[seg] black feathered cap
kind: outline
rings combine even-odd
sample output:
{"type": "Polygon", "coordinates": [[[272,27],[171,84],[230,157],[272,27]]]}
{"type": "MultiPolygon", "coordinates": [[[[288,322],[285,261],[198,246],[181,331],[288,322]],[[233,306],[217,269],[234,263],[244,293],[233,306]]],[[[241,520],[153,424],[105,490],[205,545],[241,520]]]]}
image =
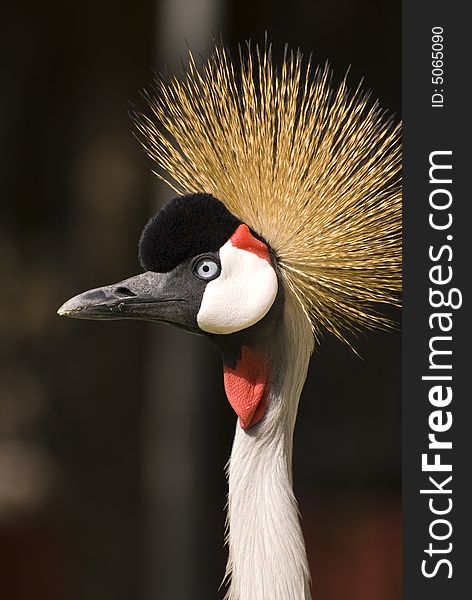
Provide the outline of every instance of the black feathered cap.
{"type": "Polygon", "coordinates": [[[207,252],[216,252],[232,235],[242,222],[229,212],[222,202],[209,194],[201,193],[196,193],[190,195],[177,197],[164,206],[146,225],[141,236],[139,244],[139,258],[141,265],[146,271],[163,272],[170,271],[183,261],[199,254],[207,252]]]}

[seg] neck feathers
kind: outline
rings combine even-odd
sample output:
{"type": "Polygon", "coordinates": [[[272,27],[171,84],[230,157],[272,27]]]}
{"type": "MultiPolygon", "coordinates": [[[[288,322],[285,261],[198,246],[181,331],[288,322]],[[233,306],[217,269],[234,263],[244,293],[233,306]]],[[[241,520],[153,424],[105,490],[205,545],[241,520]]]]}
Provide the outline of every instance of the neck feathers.
{"type": "Polygon", "coordinates": [[[313,343],[311,332],[306,326],[306,318],[291,299],[286,297],[283,322],[268,350],[272,373],[269,388],[267,413],[260,423],[244,431],[238,422],[229,466],[228,533],[229,556],[226,577],[232,579],[226,600],[310,600],[309,573],[304,542],[299,521],[298,509],[292,488],[292,440],[299,398],[305,379],[313,343]]]}

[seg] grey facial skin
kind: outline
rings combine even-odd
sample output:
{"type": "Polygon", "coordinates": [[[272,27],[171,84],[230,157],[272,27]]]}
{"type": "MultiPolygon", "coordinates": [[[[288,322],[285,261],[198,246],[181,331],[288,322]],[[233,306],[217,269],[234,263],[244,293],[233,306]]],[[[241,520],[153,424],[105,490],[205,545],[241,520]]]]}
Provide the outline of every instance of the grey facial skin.
{"type": "Polygon", "coordinates": [[[157,273],[148,271],[117,283],[87,291],[74,297],[61,306],[58,315],[81,319],[104,320],[130,319],[169,323],[193,333],[202,333],[198,327],[196,318],[207,282],[198,278],[192,271],[193,259],[182,263],[168,273],[157,273]]]}

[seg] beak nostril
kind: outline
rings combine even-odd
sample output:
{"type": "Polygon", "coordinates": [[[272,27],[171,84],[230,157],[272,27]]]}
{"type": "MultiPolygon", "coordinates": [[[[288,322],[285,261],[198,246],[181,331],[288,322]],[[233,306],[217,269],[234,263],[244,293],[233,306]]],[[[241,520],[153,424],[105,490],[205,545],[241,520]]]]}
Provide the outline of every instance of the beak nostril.
{"type": "Polygon", "coordinates": [[[128,288],[123,286],[119,287],[118,286],[115,290],[116,295],[120,297],[135,297],[137,293],[135,293],[128,288]]]}

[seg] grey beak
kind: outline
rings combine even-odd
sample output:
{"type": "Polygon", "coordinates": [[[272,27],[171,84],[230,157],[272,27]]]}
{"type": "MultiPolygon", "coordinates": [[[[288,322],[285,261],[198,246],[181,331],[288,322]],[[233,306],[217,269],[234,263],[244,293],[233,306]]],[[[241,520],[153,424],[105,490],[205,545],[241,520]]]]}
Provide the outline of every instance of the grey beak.
{"type": "Polygon", "coordinates": [[[176,297],[172,293],[172,286],[168,285],[169,273],[162,273],[146,272],[115,284],[87,291],[72,298],[62,305],[57,312],[61,316],[83,319],[102,320],[133,319],[166,322],[186,327],[188,319],[185,308],[185,299],[176,297]]]}

